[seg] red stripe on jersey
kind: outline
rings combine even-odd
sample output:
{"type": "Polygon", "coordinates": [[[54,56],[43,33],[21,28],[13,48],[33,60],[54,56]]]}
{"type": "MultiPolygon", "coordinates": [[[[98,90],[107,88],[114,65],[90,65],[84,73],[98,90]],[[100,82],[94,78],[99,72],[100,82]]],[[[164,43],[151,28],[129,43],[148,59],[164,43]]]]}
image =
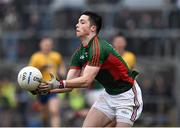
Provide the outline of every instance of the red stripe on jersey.
{"type": "Polygon", "coordinates": [[[100,49],[98,39],[99,38],[95,37],[95,41],[96,49],[96,59],[95,64],[98,65],[99,65],[100,53],[100,49]]]}
{"type": "Polygon", "coordinates": [[[93,47],[92,50],[92,61],[91,62],[93,66],[95,62],[94,63],[95,59],[95,49],[94,40],[92,46],[93,47]]]}
{"type": "Polygon", "coordinates": [[[91,65],[96,66],[100,66],[99,62],[100,56],[100,48],[99,44],[98,39],[96,36],[95,38],[92,45],[93,48],[92,49],[93,55],[92,53],[92,58],[91,65]]]}
{"type": "Polygon", "coordinates": [[[120,80],[128,82],[132,85],[134,84],[134,82],[133,78],[131,78],[128,74],[128,70],[124,63],[118,58],[112,54],[109,54],[109,56],[107,60],[102,64],[101,68],[103,69],[107,69],[111,74],[114,78],[116,80],[120,80]]]}

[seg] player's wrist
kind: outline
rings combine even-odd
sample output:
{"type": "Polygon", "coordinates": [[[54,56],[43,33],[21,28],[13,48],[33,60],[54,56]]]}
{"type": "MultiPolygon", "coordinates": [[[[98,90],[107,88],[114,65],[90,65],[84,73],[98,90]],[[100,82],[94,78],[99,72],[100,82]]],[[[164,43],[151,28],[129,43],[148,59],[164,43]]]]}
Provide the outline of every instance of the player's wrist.
{"type": "Polygon", "coordinates": [[[65,88],[66,86],[66,80],[60,80],[59,83],[59,88],[65,88]]]}

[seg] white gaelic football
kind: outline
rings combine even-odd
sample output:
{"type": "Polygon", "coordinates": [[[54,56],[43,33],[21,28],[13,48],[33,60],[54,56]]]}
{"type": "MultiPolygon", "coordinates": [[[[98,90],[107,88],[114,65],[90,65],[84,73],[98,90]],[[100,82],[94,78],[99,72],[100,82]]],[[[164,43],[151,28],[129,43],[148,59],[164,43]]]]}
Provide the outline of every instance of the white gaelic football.
{"type": "Polygon", "coordinates": [[[32,91],[36,89],[37,89],[37,88],[39,84],[42,79],[42,74],[39,69],[36,68],[32,66],[27,66],[23,68],[19,71],[17,79],[18,83],[22,89],[29,90],[27,91],[32,91]]]}

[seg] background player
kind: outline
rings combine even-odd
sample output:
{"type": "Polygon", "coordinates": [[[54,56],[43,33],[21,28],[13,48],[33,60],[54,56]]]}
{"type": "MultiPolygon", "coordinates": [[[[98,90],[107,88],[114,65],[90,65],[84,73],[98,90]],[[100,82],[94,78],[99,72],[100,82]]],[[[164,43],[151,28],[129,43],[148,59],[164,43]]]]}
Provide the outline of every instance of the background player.
{"type": "Polygon", "coordinates": [[[58,81],[54,79],[47,83],[41,83],[37,91],[44,92],[48,91],[53,92],[61,92],[69,89],[76,88],[86,88],[90,86],[94,79],[98,80],[104,87],[105,89],[97,101],[91,108],[87,115],[83,125],[84,127],[91,126],[105,126],[109,123],[115,118],[117,123],[116,125],[117,127],[124,126],[132,126],[135,120],[139,117],[142,110],[142,100],[141,91],[137,83],[134,79],[137,73],[129,70],[126,64],[122,58],[112,47],[108,42],[102,39],[97,36],[101,28],[102,22],[101,17],[95,13],[86,11],[80,17],[76,26],[76,34],[80,39],[82,44],[78,50],[73,54],[71,65],[71,69],[69,70],[67,80],[58,81]],[[82,71],[82,76],[79,76],[81,71],[82,71]],[[57,89],[59,88],[66,88],[64,89],[57,89]]]}
{"type": "MultiPolygon", "coordinates": [[[[50,80],[51,78],[49,74],[50,73],[54,74],[54,75],[63,77],[65,74],[65,67],[61,54],[57,52],[52,50],[53,46],[53,40],[50,38],[46,37],[42,39],[39,46],[40,46],[40,51],[37,52],[33,54],[30,60],[29,65],[36,67],[42,72],[43,78],[46,81],[50,80]]],[[[47,126],[48,124],[49,118],[50,116],[50,122],[51,126],[60,126],[60,117],[59,108],[60,100],[57,96],[57,94],[47,94],[49,95],[40,96],[38,97],[39,101],[42,105],[43,120],[44,126],[47,126]]]]}
{"type": "Polygon", "coordinates": [[[125,61],[131,70],[132,69],[135,67],[136,63],[136,58],[135,54],[131,52],[126,50],[127,42],[125,36],[121,33],[120,32],[114,36],[112,40],[112,44],[116,51],[117,50],[118,52],[125,61]]]}

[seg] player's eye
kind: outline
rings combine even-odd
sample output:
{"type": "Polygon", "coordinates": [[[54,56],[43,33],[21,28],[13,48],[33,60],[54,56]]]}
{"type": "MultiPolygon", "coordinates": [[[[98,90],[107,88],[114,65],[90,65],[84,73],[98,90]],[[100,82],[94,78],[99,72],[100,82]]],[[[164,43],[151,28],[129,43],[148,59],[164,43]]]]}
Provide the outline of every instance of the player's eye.
{"type": "Polygon", "coordinates": [[[79,22],[82,24],[84,24],[84,22],[79,22]]]}
{"type": "Polygon", "coordinates": [[[85,21],[84,20],[80,20],[81,25],[82,24],[85,24],[85,21]]]}

